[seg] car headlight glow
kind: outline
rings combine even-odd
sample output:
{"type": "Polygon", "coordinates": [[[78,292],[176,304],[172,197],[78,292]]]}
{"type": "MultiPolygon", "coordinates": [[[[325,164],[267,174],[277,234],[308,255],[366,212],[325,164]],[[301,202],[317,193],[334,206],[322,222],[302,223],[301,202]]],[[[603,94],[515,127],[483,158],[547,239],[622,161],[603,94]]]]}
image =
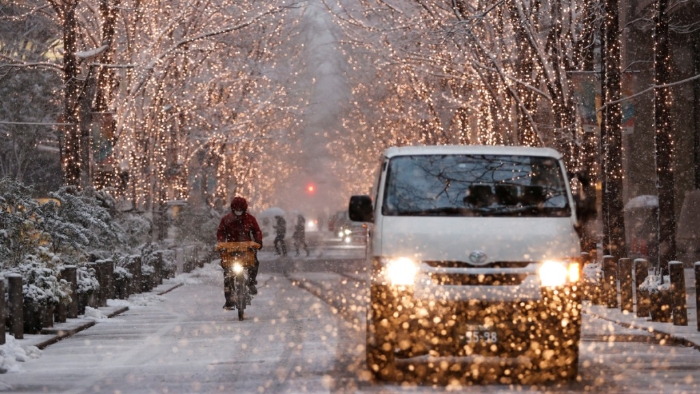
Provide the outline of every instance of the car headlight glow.
{"type": "Polygon", "coordinates": [[[244,267],[239,263],[238,262],[234,263],[232,269],[234,273],[239,274],[242,272],[243,272],[244,267]]]}
{"type": "Polygon", "coordinates": [[[408,258],[402,257],[401,258],[389,259],[386,265],[386,276],[392,285],[403,286],[413,285],[416,276],[418,272],[418,267],[414,261],[408,258]]]}
{"type": "Polygon", "coordinates": [[[342,238],[344,236],[344,232],[342,231],[341,231],[337,234],[339,235],[337,236],[342,238]]]}
{"type": "Polygon", "coordinates": [[[543,262],[540,267],[538,273],[542,286],[547,287],[553,287],[562,286],[568,283],[574,283],[578,281],[580,277],[579,270],[579,263],[577,262],[561,261],[549,260],[543,262]]]}
{"type": "Polygon", "coordinates": [[[347,236],[348,235],[352,233],[353,232],[349,229],[345,229],[344,232],[347,236]]]}

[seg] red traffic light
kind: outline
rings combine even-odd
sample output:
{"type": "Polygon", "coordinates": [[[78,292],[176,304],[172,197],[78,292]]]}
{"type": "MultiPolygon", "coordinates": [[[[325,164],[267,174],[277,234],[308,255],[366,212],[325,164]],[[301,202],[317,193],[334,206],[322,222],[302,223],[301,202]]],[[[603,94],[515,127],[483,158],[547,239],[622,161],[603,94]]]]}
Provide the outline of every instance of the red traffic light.
{"type": "Polygon", "coordinates": [[[306,189],[309,194],[314,194],[316,189],[314,184],[308,184],[306,189]]]}

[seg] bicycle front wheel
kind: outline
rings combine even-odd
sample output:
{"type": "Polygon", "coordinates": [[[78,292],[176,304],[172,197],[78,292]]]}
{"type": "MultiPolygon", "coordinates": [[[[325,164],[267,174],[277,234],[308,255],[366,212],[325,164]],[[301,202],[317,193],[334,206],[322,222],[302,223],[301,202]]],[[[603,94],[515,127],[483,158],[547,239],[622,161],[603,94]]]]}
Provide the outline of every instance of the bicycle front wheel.
{"type": "Polygon", "coordinates": [[[244,276],[239,274],[236,279],[236,289],[237,307],[239,320],[244,320],[244,310],[246,305],[247,291],[247,287],[245,283],[244,276]]]}

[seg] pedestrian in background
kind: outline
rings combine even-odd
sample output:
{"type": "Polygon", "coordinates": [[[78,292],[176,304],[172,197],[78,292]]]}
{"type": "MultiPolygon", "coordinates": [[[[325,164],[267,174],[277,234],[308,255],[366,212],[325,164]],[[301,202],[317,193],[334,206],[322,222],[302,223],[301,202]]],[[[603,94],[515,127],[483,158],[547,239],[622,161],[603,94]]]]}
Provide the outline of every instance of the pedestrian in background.
{"type": "Polygon", "coordinates": [[[280,255],[287,256],[287,252],[285,240],[286,232],[286,222],[283,217],[278,215],[279,216],[275,216],[276,220],[276,224],[274,228],[276,232],[276,236],[274,241],[274,245],[276,250],[276,254],[280,255]]]}
{"type": "Polygon", "coordinates": [[[299,214],[297,218],[297,223],[293,235],[294,244],[296,251],[296,256],[299,256],[299,247],[302,246],[305,251],[307,256],[311,255],[310,254],[307,244],[305,240],[305,225],[306,221],[303,215],[299,214]]]}

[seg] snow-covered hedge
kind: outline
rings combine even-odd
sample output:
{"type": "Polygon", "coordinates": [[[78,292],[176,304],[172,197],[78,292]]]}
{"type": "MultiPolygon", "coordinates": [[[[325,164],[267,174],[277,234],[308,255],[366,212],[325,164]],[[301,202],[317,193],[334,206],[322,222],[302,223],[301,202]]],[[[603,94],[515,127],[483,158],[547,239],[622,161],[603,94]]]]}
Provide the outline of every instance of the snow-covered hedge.
{"type": "Polygon", "coordinates": [[[600,263],[596,262],[594,263],[590,263],[585,265],[583,269],[583,279],[585,283],[591,286],[597,286],[602,281],[603,277],[603,272],[600,263]]]}
{"type": "Polygon", "coordinates": [[[100,289],[100,285],[97,279],[95,269],[90,267],[84,266],[79,266],[77,270],[77,292],[80,294],[89,294],[98,292],[100,289]]]}
{"type": "Polygon", "coordinates": [[[651,294],[654,293],[666,292],[670,291],[671,287],[670,278],[668,275],[662,277],[661,275],[653,274],[649,274],[639,287],[640,290],[645,290],[651,294]]]}
{"type": "Polygon", "coordinates": [[[35,255],[29,255],[24,263],[17,267],[17,271],[23,276],[23,295],[25,303],[38,304],[48,306],[54,306],[62,303],[67,305],[71,301],[70,292],[70,285],[65,279],[58,279],[58,272],[41,261],[35,255]]]}
{"type": "Polygon", "coordinates": [[[118,281],[129,280],[133,278],[133,275],[125,268],[121,266],[115,266],[114,271],[114,279],[118,281]]]}

